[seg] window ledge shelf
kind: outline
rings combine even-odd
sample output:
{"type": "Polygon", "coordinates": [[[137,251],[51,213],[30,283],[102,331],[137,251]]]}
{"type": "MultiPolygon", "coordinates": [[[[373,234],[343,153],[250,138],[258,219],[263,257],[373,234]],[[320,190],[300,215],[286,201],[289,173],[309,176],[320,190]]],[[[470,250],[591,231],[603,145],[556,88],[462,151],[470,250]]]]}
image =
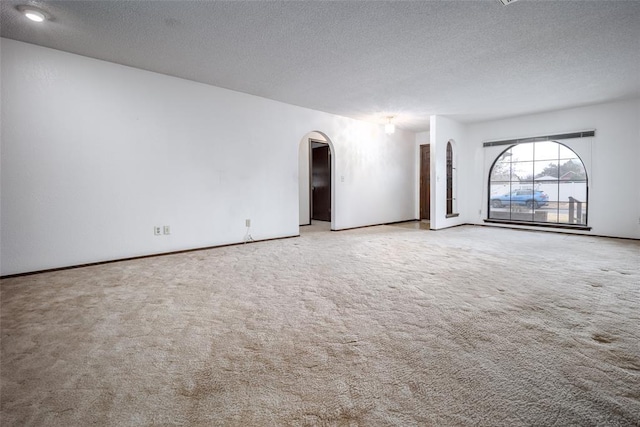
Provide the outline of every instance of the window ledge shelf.
{"type": "Polygon", "coordinates": [[[513,225],[531,226],[547,228],[567,229],[589,231],[593,228],[584,225],[570,224],[550,223],[546,223],[523,221],[510,220],[490,219],[484,219],[484,223],[491,223],[513,225]]]}
{"type": "Polygon", "coordinates": [[[460,216],[459,215],[459,213],[453,213],[451,214],[446,214],[446,218],[451,218],[460,216]]]}

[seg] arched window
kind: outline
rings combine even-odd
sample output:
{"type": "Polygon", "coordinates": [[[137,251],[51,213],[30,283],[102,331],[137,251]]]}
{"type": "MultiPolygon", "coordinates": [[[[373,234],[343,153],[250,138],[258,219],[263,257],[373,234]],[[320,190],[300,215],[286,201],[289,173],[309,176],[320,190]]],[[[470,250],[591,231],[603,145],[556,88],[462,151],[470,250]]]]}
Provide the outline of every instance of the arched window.
{"type": "Polygon", "coordinates": [[[453,150],[452,145],[450,140],[447,144],[446,153],[446,214],[451,216],[454,212],[454,202],[453,179],[453,150]]]}
{"type": "Polygon", "coordinates": [[[488,219],[519,221],[530,223],[541,223],[566,224],[587,226],[588,191],[586,170],[583,163],[575,152],[566,146],[555,141],[545,141],[515,144],[501,153],[494,162],[489,175],[488,219]]]}

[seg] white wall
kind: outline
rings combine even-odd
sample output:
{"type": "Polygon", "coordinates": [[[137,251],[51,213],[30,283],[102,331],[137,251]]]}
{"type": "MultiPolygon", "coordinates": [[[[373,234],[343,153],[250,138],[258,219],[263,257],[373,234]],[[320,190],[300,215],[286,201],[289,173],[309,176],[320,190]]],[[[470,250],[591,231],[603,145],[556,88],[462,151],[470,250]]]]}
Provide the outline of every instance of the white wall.
{"type": "Polygon", "coordinates": [[[298,235],[299,214],[299,147],[301,138],[311,131],[320,130],[334,142],[336,176],[346,178],[335,183],[335,229],[412,219],[414,214],[414,134],[400,131],[391,137],[384,134],[383,127],[197,83],[1,38],[1,195],[0,218],[1,257],[0,274],[4,275],[127,257],[239,242],[244,239],[246,218],[252,219],[252,237],[262,239],[298,235]],[[153,236],[154,225],[171,225],[170,236],[153,236]]]}
{"type": "Polygon", "coordinates": [[[434,230],[464,224],[467,218],[466,212],[462,208],[461,202],[466,197],[466,190],[463,182],[459,180],[459,173],[455,173],[454,193],[457,197],[457,206],[460,216],[447,218],[446,205],[446,153],[447,143],[451,140],[454,151],[454,164],[458,169],[462,167],[461,160],[461,153],[464,149],[466,138],[466,126],[451,119],[440,116],[431,116],[430,121],[431,177],[431,199],[430,228],[434,230]]]}
{"type": "Polygon", "coordinates": [[[415,186],[414,153],[415,133],[396,128],[394,135],[385,135],[383,126],[364,122],[352,121],[350,126],[345,126],[335,134],[324,132],[334,146],[334,174],[336,186],[333,207],[336,217],[335,229],[346,229],[363,225],[395,222],[413,219],[415,186]],[[340,145],[339,141],[349,141],[340,145]]]}
{"type": "Polygon", "coordinates": [[[459,169],[466,193],[464,200],[465,222],[482,224],[487,214],[487,174],[494,159],[506,147],[493,147],[488,149],[481,147],[484,141],[553,134],[592,129],[597,130],[594,138],[571,139],[561,141],[576,152],[586,165],[589,181],[589,199],[588,224],[593,230],[584,233],[616,237],[640,238],[640,116],[640,99],[629,100],[474,124],[466,126],[464,160],[459,169]]]}

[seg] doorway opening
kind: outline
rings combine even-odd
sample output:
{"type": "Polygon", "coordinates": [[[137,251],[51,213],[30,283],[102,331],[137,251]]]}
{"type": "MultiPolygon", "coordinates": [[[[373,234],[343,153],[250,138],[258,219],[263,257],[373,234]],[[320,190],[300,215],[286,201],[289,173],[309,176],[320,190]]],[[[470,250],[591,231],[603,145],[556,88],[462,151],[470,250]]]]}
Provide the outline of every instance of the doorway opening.
{"type": "Polygon", "coordinates": [[[430,219],[430,144],[420,145],[420,220],[429,221],[430,219]]]}
{"type": "Polygon", "coordinates": [[[334,183],[335,169],[335,154],[333,145],[327,136],[321,132],[313,131],[304,136],[300,143],[299,150],[299,226],[322,224],[322,228],[335,229],[335,187],[334,183]]]}
{"type": "Polygon", "coordinates": [[[331,151],[329,145],[326,143],[310,140],[310,168],[311,172],[310,177],[310,204],[311,220],[331,222],[331,151]]]}

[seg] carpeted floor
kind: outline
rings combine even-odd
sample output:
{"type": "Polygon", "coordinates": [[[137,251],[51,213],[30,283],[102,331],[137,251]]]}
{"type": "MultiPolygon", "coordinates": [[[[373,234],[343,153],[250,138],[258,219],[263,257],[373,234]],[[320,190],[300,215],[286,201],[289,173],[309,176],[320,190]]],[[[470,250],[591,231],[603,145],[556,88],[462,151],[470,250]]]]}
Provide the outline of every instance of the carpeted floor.
{"type": "Polygon", "coordinates": [[[288,426],[640,426],[640,242],[635,241],[467,226],[434,232],[421,229],[418,222],[329,233],[322,224],[301,228],[302,237],[208,250],[7,279],[1,282],[1,426],[175,425],[288,426]]]}

